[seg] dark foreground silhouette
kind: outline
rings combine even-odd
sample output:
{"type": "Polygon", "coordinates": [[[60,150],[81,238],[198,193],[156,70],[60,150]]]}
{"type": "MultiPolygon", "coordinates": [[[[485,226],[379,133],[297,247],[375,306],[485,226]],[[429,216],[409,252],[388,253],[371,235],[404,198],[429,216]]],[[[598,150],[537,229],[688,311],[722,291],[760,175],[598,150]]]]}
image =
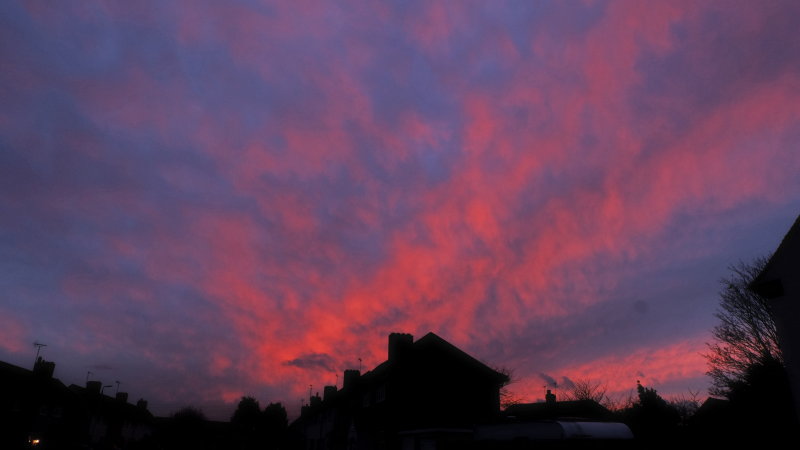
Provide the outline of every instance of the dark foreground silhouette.
{"type": "Polygon", "coordinates": [[[610,411],[592,399],[560,401],[548,390],[545,402],[513,404],[504,410],[500,407],[500,390],[510,381],[508,375],[482,363],[431,332],[415,341],[410,334],[394,333],[389,336],[387,360],[366,373],[353,369],[344,371],[343,386],[325,386],[321,393],[312,393],[298,418],[289,426],[284,406],[274,402],[262,408],[253,397],[243,397],[229,422],[209,421],[199,409],[187,407],[166,418],[153,417],[143,399],[132,405],[123,391],[109,397],[100,381],[87,381],[86,386],[66,386],[53,376],[55,364],[38,358],[33,371],[0,362],[0,449],[232,449],[236,450],[305,449],[476,449],[605,448],[670,448],[705,445],[720,447],[750,441],[765,444],[796,444],[798,427],[788,392],[789,384],[782,366],[769,364],[754,368],[727,400],[710,398],[692,415],[682,414],[650,388],[637,384],[637,397],[625,409],[610,411]]]}

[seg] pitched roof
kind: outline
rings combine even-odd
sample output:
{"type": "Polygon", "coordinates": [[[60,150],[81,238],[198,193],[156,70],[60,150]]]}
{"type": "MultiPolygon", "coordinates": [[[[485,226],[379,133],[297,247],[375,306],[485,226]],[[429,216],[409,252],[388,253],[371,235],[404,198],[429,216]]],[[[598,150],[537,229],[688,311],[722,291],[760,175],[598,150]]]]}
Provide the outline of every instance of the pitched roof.
{"type": "Polygon", "coordinates": [[[28,369],[11,364],[6,362],[0,361],[0,392],[14,392],[14,395],[18,395],[22,392],[27,392],[34,389],[42,395],[59,397],[70,396],[71,392],[59,379],[49,376],[42,375],[28,369]]]}
{"type": "MultiPolygon", "coordinates": [[[[434,333],[430,332],[412,343],[412,347],[415,353],[426,352],[440,353],[444,356],[459,362],[464,365],[499,383],[504,383],[508,382],[508,376],[495,370],[457,347],[434,333]]],[[[377,366],[372,370],[365,373],[363,376],[369,378],[373,376],[377,376],[389,370],[392,366],[392,362],[387,360],[377,366]]]]}
{"type": "Polygon", "coordinates": [[[453,358],[459,360],[470,367],[483,372],[487,375],[497,379],[498,382],[508,382],[508,376],[499,372],[473,357],[444,339],[433,333],[429,332],[414,343],[414,347],[420,349],[434,348],[447,354],[453,358]]]}
{"type": "Polygon", "coordinates": [[[782,288],[778,280],[780,275],[778,272],[783,261],[791,257],[791,248],[800,248],[800,215],[798,215],[793,224],[788,231],[775,251],[771,256],[761,273],[750,283],[749,288],[755,292],[768,298],[778,297],[783,295],[782,288]]]}

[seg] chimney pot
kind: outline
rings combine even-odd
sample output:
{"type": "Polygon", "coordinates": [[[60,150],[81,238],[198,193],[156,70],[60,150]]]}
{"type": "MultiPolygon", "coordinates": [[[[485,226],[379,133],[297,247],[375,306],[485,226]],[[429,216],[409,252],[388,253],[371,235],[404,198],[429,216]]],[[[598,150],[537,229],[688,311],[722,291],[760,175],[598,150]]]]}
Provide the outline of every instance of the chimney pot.
{"type": "Polygon", "coordinates": [[[406,358],[410,352],[413,344],[413,335],[406,333],[392,333],[389,335],[388,350],[388,361],[393,362],[398,361],[406,358]]]}
{"type": "Polygon", "coordinates": [[[55,362],[45,361],[40,355],[35,363],[33,372],[38,376],[45,378],[52,378],[54,373],[55,366],[55,362]]]}
{"type": "Polygon", "coordinates": [[[333,396],[337,391],[337,390],[336,386],[325,386],[324,388],[323,395],[323,399],[324,401],[328,401],[333,398],[333,396]]]}
{"type": "Polygon", "coordinates": [[[343,381],[343,385],[342,389],[350,389],[354,388],[358,381],[360,377],[360,371],[353,369],[349,369],[344,371],[343,381]]]}

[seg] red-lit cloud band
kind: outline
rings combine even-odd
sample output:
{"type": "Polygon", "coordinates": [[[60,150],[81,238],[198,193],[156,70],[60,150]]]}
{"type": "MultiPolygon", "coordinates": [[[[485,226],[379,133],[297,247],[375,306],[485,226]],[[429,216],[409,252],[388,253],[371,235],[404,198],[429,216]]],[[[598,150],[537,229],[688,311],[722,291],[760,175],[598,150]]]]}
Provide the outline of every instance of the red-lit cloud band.
{"type": "Polygon", "coordinates": [[[385,359],[388,332],[437,333],[492,365],[514,368],[519,394],[533,401],[539,394],[541,375],[597,379],[617,393],[633,388],[637,379],[665,390],[704,389],[704,342],[713,322],[717,281],[728,264],[770,251],[796,215],[799,202],[800,54],[797,4],[638,2],[527,5],[411,2],[343,5],[193,2],[55,4],[48,2],[7,3],[0,14],[2,57],[0,124],[0,202],[3,300],[2,355],[23,360],[28,340],[48,340],[48,354],[74,383],[98,363],[150,401],[160,415],[194,402],[223,419],[239,396],[253,394],[263,402],[283,401],[295,410],[310,385],[335,384],[337,372],[362,364],[367,370],[385,359]]]}

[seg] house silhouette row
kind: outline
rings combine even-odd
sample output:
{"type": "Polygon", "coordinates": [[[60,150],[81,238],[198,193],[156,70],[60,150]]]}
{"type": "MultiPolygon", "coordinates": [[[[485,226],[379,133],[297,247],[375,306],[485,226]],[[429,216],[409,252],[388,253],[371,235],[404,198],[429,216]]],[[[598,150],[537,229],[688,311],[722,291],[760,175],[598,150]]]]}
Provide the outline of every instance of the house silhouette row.
{"type": "Polygon", "coordinates": [[[314,395],[291,427],[303,436],[308,449],[349,449],[418,448],[420,442],[435,441],[457,441],[470,437],[474,423],[497,421],[500,411],[500,388],[509,381],[508,376],[487,366],[433,333],[429,333],[415,342],[412,335],[403,333],[391,333],[388,339],[388,360],[362,375],[358,370],[345,370],[343,387],[325,386],[322,397],[314,395]]]}
{"type": "MultiPolygon", "coordinates": [[[[290,437],[279,448],[382,450],[401,449],[495,448],[498,442],[507,443],[517,440],[553,441],[574,438],[630,438],[630,432],[624,425],[610,423],[608,411],[593,401],[558,402],[549,394],[545,403],[521,404],[500,411],[500,389],[510,381],[507,375],[484,364],[433,333],[429,333],[415,342],[411,334],[393,333],[388,338],[388,359],[363,375],[359,370],[345,370],[343,387],[325,386],[322,396],[314,395],[291,426],[290,437]]],[[[43,448],[141,448],[172,447],[201,442],[204,448],[227,448],[237,442],[234,430],[225,423],[213,423],[199,419],[185,427],[177,417],[170,419],[153,418],[144,399],[130,405],[126,392],[119,392],[113,397],[103,394],[101,381],[87,381],[86,386],[66,385],[54,377],[55,363],[38,358],[32,371],[0,361],[0,449],[43,448]]]]}
{"type": "Polygon", "coordinates": [[[128,393],[118,391],[114,397],[103,395],[101,381],[88,381],[85,387],[74,385],[67,386],[53,376],[56,364],[38,357],[32,371],[0,361],[0,449],[34,448],[121,447],[141,440],[152,434],[153,416],[148,410],[146,401],[140,399],[135,405],[128,403],[128,393]]]}
{"type": "Polygon", "coordinates": [[[551,393],[546,403],[518,404],[503,413],[500,408],[500,389],[510,381],[507,375],[484,364],[433,333],[429,333],[415,342],[411,334],[391,333],[388,340],[388,359],[363,375],[357,370],[345,370],[343,387],[325,386],[322,396],[313,395],[291,428],[302,437],[307,450],[346,450],[488,448],[509,443],[516,439],[539,440],[562,440],[574,437],[624,440],[632,438],[630,431],[624,424],[608,422],[610,412],[593,401],[557,402],[551,393]]]}

